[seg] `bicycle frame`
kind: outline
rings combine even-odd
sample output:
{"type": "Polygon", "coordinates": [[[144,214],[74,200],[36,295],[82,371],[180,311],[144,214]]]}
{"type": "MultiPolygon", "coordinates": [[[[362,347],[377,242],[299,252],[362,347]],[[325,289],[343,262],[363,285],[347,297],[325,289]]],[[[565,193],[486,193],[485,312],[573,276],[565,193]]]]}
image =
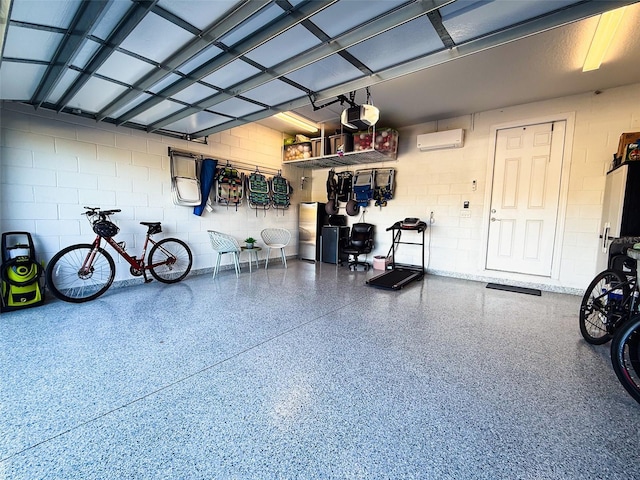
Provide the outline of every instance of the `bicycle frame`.
{"type": "MultiPolygon", "coordinates": [[[[629,286],[629,294],[627,297],[623,297],[619,303],[620,312],[617,314],[618,320],[611,323],[610,328],[612,329],[611,333],[622,323],[633,316],[635,314],[638,307],[637,302],[637,294],[633,294],[637,291],[637,282],[635,277],[627,276],[627,281],[620,284],[616,284],[614,288],[622,288],[625,286],[629,286]]],[[[597,298],[597,300],[609,294],[608,292],[597,298]]]]}
{"type": "MultiPolygon", "coordinates": [[[[608,322],[607,329],[611,335],[624,323],[638,313],[640,296],[639,286],[637,277],[640,272],[636,272],[634,275],[626,274],[627,280],[612,287],[623,290],[627,285],[629,288],[629,294],[623,297],[615,303],[617,307],[609,312],[611,321],[608,322]]],[[[594,301],[599,301],[609,296],[612,291],[608,291],[595,298],[594,296],[594,301]]]]}
{"type": "Polygon", "coordinates": [[[147,232],[143,246],[142,252],[139,258],[134,256],[129,255],[119,243],[115,241],[113,237],[102,237],[97,235],[93,242],[91,251],[87,256],[80,271],[82,275],[83,272],[89,273],[97,252],[101,246],[103,240],[113,248],[119,255],[125,259],[132,269],[140,271],[146,281],[149,281],[145,272],[158,266],[166,264],[170,265],[176,262],[176,258],[169,252],[160,246],[159,248],[167,255],[167,260],[153,264],[146,264],[145,259],[149,243],[157,246],[157,242],[152,239],[147,232]]]}

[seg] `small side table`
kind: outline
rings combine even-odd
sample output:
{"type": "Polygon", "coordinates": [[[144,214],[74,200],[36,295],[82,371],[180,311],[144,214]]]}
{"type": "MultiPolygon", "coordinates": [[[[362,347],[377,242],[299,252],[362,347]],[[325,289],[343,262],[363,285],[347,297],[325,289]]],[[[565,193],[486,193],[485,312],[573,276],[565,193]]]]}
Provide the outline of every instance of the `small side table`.
{"type": "Polygon", "coordinates": [[[250,256],[249,262],[250,274],[252,271],[252,261],[255,261],[257,268],[259,268],[259,261],[258,254],[262,249],[261,247],[255,246],[252,248],[247,248],[246,246],[242,246],[241,249],[242,252],[249,252],[250,256]]]}

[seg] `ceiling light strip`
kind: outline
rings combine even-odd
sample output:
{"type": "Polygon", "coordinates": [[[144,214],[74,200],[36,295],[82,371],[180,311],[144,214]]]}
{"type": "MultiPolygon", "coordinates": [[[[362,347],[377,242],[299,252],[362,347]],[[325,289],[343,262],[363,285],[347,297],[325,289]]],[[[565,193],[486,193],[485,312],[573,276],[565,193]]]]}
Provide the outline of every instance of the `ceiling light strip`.
{"type": "Polygon", "coordinates": [[[599,69],[604,58],[612,42],[619,25],[627,7],[622,7],[617,9],[606,12],[601,15],[594,35],[586,57],[584,63],[582,71],[585,72],[599,69]]]}
{"type": "Polygon", "coordinates": [[[305,131],[311,133],[315,133],[319,131],[319,127],[314,123],[295,114],[291,112],[282,112],[273,116],[305,131]]]}

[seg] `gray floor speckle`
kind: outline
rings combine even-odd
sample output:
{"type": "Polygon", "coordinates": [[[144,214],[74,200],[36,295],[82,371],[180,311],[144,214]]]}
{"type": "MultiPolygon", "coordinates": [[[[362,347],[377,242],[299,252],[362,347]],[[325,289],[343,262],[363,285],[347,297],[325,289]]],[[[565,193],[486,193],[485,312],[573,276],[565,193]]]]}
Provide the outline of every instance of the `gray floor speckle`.
{"type": "Polygon", "coordinates": [[[0,479],[227,478],[619,479],[640,478],[640,407],[619,385],[610,365],[608,345],[594,347],[582,341],[577,324],[580,297],[546,292],[540,297],[487,289],[483,283],[429,276],[396,292],[367,287],[364,280],[373,274],[325,264],[290,261],[288,270],[278,264],[237,275],[223,270],[214,281],[210,275],[194,276],[177,285],[150,284],[111,290],[96,301],[75,305],[51,299],[42,307],[3,314],[0,323],[0,479]]]}

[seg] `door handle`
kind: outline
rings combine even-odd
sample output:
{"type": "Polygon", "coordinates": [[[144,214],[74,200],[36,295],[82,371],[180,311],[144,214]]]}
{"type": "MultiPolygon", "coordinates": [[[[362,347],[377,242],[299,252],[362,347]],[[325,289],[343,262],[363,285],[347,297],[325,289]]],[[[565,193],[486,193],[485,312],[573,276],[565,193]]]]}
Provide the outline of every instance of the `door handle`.
{"type": "Polygon", "coordinates": [[[611,226],[607,223],[604,225],[602,237],[603,238],[602,247],[602,251],[603,253],[607,253],[607,247],[608,235],[610,227],[611,226]]]}
{"type": "Polygon", "coordinates": [[[502,219],[498,219],[494,217],[491,217],[490,221],[492,222],[499,221],[502,219]]]}

